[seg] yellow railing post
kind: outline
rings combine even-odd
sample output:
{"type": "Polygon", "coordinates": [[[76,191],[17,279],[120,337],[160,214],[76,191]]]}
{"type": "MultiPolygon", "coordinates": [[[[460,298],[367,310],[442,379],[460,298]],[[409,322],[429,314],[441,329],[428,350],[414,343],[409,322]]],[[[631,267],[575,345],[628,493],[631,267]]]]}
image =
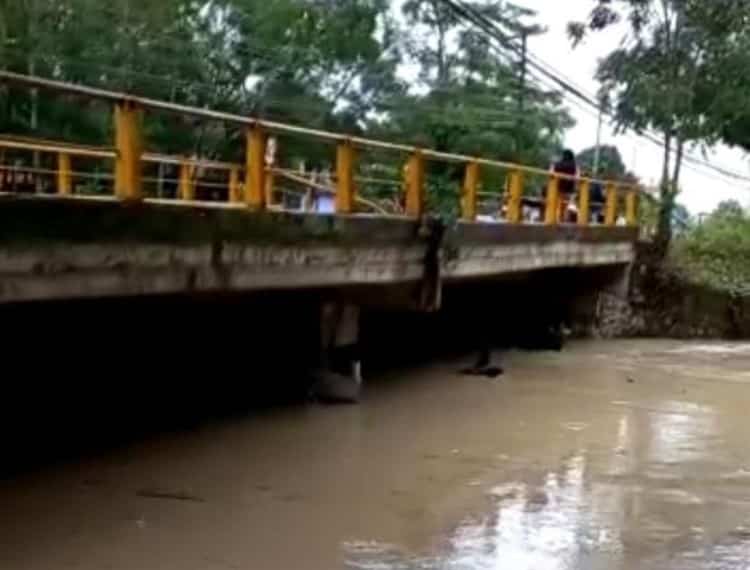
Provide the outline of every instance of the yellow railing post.
{"type": "Polygon", "coordinates": [[[509,195],[507,215],[507,221],[513,224],[522,222],[522,202],[524,186],[524,177],[523,172],[519,170],[514,170],[509,175],[509,195]]]}
{"type": "Polygon", "coordinates": [[[193,176],[195,169],[191,163],[187,162],[182,162],[180,166],[179,183],[179,195],[181,200],[188,201],[193,201],[196,199],[195,190],[195,183],[193,176]]]}
{"type": "Polygon", "coordinates": [[[558,223],[559,197],[559,178],[555,175],[550,175],[546,194],[545,215],[545,225],[555,225],[558,223]]]}
{"type": "Polygon", "coordinates": [[[336,206],[336,213],[341,214],[348,214],[352,213],[354,209],[356,188],[355,190],[353,168],[354,170],[354,149],[350,140],[341,141],[337,146],[337,160],[336,164],[337,178],[335,202],[336,206]]]}
{"type": "Polygon", "coordinates": [[[626,196],[626,217],[627,225],[633,227],[638,226],[638,191],[635,189],[630,189],[626,196]]]}
{"type": "Polygon", "coordinates": [[[245,201],[249,208],[256,210],[265,210],[266,202],[265,173],[266,138],[265,134],[259,126],[253,126],[247,132],[246,168],[245,201]]]}
{"type": "Polygon", "coordinates": [[[606,187],[605,221],[605,225],[609,226],[613,226],[616,224],[618,203],[618,192],[616,184],[612,183],[608,183],[606,187]]]}
{"type": "Polygon", "coordinates": [[[477,213],[477,188],[480,176],[480,168],[477,162],[473,161],[466,164],[461,204],[462,208],[462,219],[470,222],[475,221],[477,213]]]}
{"type": "Polygon", "coordinates": [[[421,217],[424,212],[424,203],[425,199],[424,188],[424,160],[421,152],[417,150],[410,157],[406,171],[406,203],[405,207],[406,215],[410,217],[417,218],[421,217]]]}
{"type": "Polygon", "coordinates": [[[591,210],[590,205],[590,190],[591,184],[589,180],[581,180],[579,186],[578,225],[583,226],[588,226],[590,222],[590,214],[591,210]]]}
{"type": "Polygon", "coordinates": [[[57,193],[61,195],[72,195],[72,177],[71,158],[68,153],[58,153],[57,193]]]}
{"type": "Polygon", "coordinates": [[[234,166],[230,168],[229,177],[229,188],[228,197],[230,203],[238,203],[242,202],[241,190],[240,185],[240,171],[238,166],[234,166]]]}
{"type": "Polygon", "coordinates": [[[117,104],[115,108],[115,143],[117,154],[115,168],[115,196],[122,200],[133,201],[142,199],[142,184],[141,161],[143,150],[142,131],[141,133],[142,121],[141,112],[135,104],[127,100],[117,104]]]}

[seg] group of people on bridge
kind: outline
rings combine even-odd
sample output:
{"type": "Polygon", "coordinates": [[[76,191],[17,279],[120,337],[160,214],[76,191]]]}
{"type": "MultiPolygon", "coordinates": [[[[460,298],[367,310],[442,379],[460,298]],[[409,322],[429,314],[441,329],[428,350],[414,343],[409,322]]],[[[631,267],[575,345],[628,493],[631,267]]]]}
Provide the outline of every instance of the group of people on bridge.
{"type": "MultiPolygon", "coordinates": [[[[308,167],[303,160],[296,171],[275,168],[275,144],[266,157],[268,202],[270,206],[285,210],[322,214],[332,214],[336,212],[335,201],[336,189],[335,178],[330,167],[308,167]],[[273,178],[282,183],[274,187],[273,178]]],[[[583,176],[589,176],[578,165],[573,151],[566,149],[551,167],[550,172],[558,175],[559,207],[556,220],[560,223],[577,223],[579,212],[577,194],[578,180],[583,176]]],[[[0,192],[21,193],[53,193],[55,186],[55,171],[29,167],[17,160],[12,166],[0,165],[0,192]]],[[[192,157],[196,165],[188,170],[196,201],[227,201],[230,197],[225,173],[198,166],[198,157],[192,157]]],[[[180,196],[179,188],[181,175],[178,164],[159,164],[158,173],[151,179],[155,184],[155,195],[161,198],[176,199],[180,196]]],[[[525,195],[522,200],[522,220],[529,223],[537,223],[543,221],[547,198],[543,195],[525,195]]],[[[499,223],[507,218],[508,181],[506,177],[506,190],[498,196],[499,204],[493,207],[488,203],[477,216],[478,222],[499,223]]],[[[589,187],[591,223],[604,223],[605,191],[600,182],[592,181],[589,187]]],[[[390,198],[370,201],[370,205],[382,212],[396,215],[403,214],[405,209],[405,188],[399,188],[390,198]]],[[[408,165],[403,173],[406,180],[408,165]]]]}
{"type": "MultiPolygon", "coordinates": [[[[577,192],[577,179],[588,174],[583,172],[578,165],[573,150],[566,149],[562,153],[561,159],[552,166],[553,173],[565,175],[559,179],[558,188],[560,195],[560,201],[558,215],[558,222],[574,223],[578,221],[577,192]]],[[[591,221],[595,223],[604,223],[604,212],[605,194],[601,182],[595,181],[590,184],[589,192],[591,221]]]]}

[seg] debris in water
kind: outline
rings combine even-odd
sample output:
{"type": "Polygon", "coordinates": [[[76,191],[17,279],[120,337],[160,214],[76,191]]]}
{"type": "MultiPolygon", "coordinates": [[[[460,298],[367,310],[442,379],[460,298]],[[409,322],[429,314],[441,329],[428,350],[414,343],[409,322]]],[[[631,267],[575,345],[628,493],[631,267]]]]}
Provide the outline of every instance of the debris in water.
{"type": "Polygon", "coordinates": [[[503,374],[504,374],[504,369],[499,366],[495,366],[491,365],[491,352],[487,347],[481,349],[474,365],[468,368],[461,370],[461,375],[482,376],[494,379],[503,374]]]}
{"type": "Polygon", "coordinates": [[[137,496],[145,498],[156,499],[173,500],[195,502],[206,502],[203,498],[184,492],[176,491],[167,491],[156,489],[142,489],[137,491],[137,496]]]}
{"type": "Polygon", "coordinates": [[[509,483],[507,484],[499,485],[491,489],[491,490],[488,494],[499,501],[510,500],[516,499],[522,491],[523,485],[520,483],[509,483]]]}
{"type": "Polygon", "coordinates": [[[490,366],[483,368],[476,368],[472,367],[461,370],[461,375],[474,376],[479,376],[494,379],[504,374],[504,369],[500,367],[494,366],[490,366]]]}

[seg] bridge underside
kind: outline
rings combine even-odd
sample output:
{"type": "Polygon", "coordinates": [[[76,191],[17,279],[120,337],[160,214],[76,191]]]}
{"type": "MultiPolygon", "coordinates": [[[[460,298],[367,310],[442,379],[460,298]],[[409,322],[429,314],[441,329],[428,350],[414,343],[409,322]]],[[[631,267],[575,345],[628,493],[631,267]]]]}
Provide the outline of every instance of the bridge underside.
{"type": "Polygon", "coordinates": [[[286,289],[396,287],[410,293],[404,298],[417,299],[416,291],[427,284],[437,290],[445,283],[479,279],[490,279],[558,268],[589,268],[627,265],[633,260],[636,230],[630,228],[487,224],[460,224],[444,232],[408,219],[355,216],[350,217],[269,213],[255,214],[242,207],[218,204],[214,207],[169,203],[124,204],[100,199],[49,200],[44,198],[2,197],[0,207],[0,303],[152,295],[176,295],[214,292],[231,293],[286,289]]]}

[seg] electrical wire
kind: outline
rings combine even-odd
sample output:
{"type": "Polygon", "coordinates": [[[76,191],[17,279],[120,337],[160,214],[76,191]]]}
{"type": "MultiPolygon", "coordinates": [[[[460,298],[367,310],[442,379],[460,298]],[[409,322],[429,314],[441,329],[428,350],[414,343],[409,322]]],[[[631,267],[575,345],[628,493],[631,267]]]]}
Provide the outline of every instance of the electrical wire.
{"type": "MultiPolygon", "coordinates": [[[[613,120],[615,120],[600,103],[592,96],[563,78],[556,72],[550,71],[553,67],[543,62],[532,54],[527,53],[528,63],[530,67],[562,89],[564,93],[568,93],[613,120]]],[[[489,35],[498,41],[502,47],[520,55],[521,47],[515,44],[508,38],[503,36],[495,24],[488,18],[461,0],[439,0],[451,7],[458,14],[482,29],[489,35]]],[[[725,177],[733,178],[745,182],[750,182],[750,177],[732,171],[728,169],[697,158],[685,152],[683,156],[687,162],[706,167],[725,177]]],[[[662,148],[662,142],[652,134],[635,132],[634,134],[662,148]]],[[[676,150],[669,148],[673,154],[676,150]]]]}

